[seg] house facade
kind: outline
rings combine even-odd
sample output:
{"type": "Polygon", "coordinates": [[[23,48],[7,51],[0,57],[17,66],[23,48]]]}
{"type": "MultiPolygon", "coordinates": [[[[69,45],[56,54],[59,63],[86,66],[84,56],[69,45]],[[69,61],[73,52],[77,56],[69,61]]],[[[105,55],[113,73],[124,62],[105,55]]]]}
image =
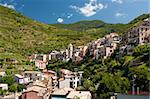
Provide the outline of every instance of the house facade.
{"type": "Polygon", "coordinates": [[[68,70],[64,69],[61,70],[61,75],[62,75],[58,82],[58,88],[65,88],[63,87],[69,88],[73,88],[74,89],[78,87],[78,86],[81,82],[82,74],[84,72],[72,72],[68,70]]]}
{"type": "Polygon", "coordinates": [[[137,44],[135,45],[141,44],[141,45],[145,43],[150,43],[148,39],[149,39],[150,33],[149,29],[150,31],[150,18],[146,19],[145,18],[144,22],[137,27],[135,27],[129,30],[127,34],[128,42],[128,44],[137,44]]]}
{"type": "Polygon", "coordinates": [[[23,72],[23,76],[26,78],[29,78],[29,81],[32,82],[38,80],[43,80],[44,79],[41,72],[37,71],[27,71],[23,72]]]}
{"type": "Polygon", "coordinates": [[[48,62],[39,60],[35,60],[35,66],[40,69],[42,69],[40,70],[46,69],[46,64],[47,66],[48,62]]]}
{"type": "Polygon", "coordinates": [[[20,84],[24,84],[24,77],[23,76],[19,74],[15,74],[15,78],[16,82],[20,84]]]}

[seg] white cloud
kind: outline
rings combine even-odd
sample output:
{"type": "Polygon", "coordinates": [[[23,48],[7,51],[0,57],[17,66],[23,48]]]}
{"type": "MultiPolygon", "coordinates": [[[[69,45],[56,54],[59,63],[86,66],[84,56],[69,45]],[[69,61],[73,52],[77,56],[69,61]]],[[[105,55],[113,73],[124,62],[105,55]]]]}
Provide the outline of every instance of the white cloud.
{"type": "Polygon", "coordinates": [[[118,12],[114,15],[117,17],[121,17],[125,18],[127,15],[128,14],[118,12]]]}
{"type": "Polygon", "coordinates": [[[10,5],[6,3],[2,4],[1,2],[0,5],[11,9],[15,9],[15,6],[14,5],[10,5]]]}
{"type": "Polygon", "coordinates": [[[70,14],[66,17],[69,19],[74,15],[72,14],[70,14]]]}
{"type": "Polygon", "coordinates": [[[89,17],[95,15],[97,12],[98,11],[102,9],[107,8],[107,4],[106,6],[96,0],[90,0],[89,3],[85,3],[85,5],[81,7],[76,6],[72,5],[71,4],[70,8],[74,9],[78,12],[82,14],[87,17],[89,17]]]}
{"type": "Polygon", "coordinates": [[[58,18],[57,21],[59,23],[63,23],[64,21],[64,19],[60,18],[58,18]]]}
{"type": "Polygon", "coordinates": [[[112,2],[115,2],[121,4],[123,3],[123,0],[112,0],[112,2]]]}

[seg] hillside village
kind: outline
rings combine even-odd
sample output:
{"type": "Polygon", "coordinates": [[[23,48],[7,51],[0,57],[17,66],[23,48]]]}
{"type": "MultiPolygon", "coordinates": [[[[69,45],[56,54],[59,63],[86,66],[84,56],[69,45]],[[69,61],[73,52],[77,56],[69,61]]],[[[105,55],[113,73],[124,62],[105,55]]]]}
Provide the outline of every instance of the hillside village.
{"type": "MultiPolygon", "coordinates": [[[[27,57],[27,58],[30,62],[34,63],[34,66],[39,70],[37,71],[25,71],[14,75],[15,83],[20,84],[26,86],[19,92],[11,90],[13,92],[7,92],[8,88],[10,91],[10,84],[8,83],[1,83],[4,82],[0,80],[1,81],[0,85],[0,89],[6,91],[6,93],[1,93],[1,97],[0,98],[5,99],[58,99],[92,99],[92,93],[88,90],[77,90],[77,86],[81,85],[84,73],[83,71],[71,71],[64,68],[61,68],[59,74],[57,71],[49,70],[47,69],[47,65],[48,65],[50,61],[57,60],[67,62],[71,61],[77,64],[83,61],[85,57],[92,56],[92,60],[106,59],[112,56],[112,55],[118,48],[118,54],[120,58],[127,54],[132,55],[133,53],[133,48],[138,45],[150,44],[150,18],[148,19],[143,20],[143,23],[136,27],[131,28],[125,35],[120,36],[119,34],[115,33],[111,33],[102,38],[100,38],[87,44],[83,46],[75,46],[71,44],[69,44],[67,49],[62,50],[54,50],[47,54],[33,54],[27,57]]],[[[1,78],[0,79],[3,79],[8,74],[4,71],[6,70],[1,70],[0,73],[1,78]]],[[[14,59],[7,59],[6,61],[10,62],[14,64],[18,64],[18,61],[14,59]]],[[[115,98],[110,98],[113,99],[115,98]]]]}
{"type": "Polygon", "coordinates": [[[72,44],[69,44],[68,49],[64,50],[57,51],[53,51],[48,54],[34,54],[28,57],[29,61],[32,62],[34,61],[35,62],[35,66],[39,68],[40,69],[46,69],[46,65],[48,64],[48,61],[54,60],[58,60],[67,61],[71,60],[78,63],[78,62],[82,61],[87,54],[94,57],[92,58],[95,59],[103,58],[105,59],[113,54],[116,49],[118,44],[121,43],[123,43],[121,47],[119,52],[123,54],[126,49],[128,55],[132,49],[137,45],[141,45],[146,44],[150,42],[150,24],[149,26],[150,19],[145,19],[143,23],[138,27],[132,29],[127,32],[129,33],[127,33],[121,37],[116,33],[111,33],[102,38],[99,39],[95,41],[91,42],[84,46],[79,46],[75,48],[72,44]]]}

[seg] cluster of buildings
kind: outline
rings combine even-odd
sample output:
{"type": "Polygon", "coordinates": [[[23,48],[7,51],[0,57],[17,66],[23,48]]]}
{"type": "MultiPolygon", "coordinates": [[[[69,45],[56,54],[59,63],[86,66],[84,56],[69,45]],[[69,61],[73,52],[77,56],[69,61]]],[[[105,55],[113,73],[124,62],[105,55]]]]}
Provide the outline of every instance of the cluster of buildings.
{"type": "MultiPolygon", "coordinates": [[[[77,72],[73,72],[66,69],[60,69],[60,74],[58,77],[56,72],[51,70],[43,70],[43,72],[37,71],[25,71],[21,74],[15,74],[14,77],[15,81],[16,79],[16,83],[25,85],[27,87],[23,91],[19,93],[15,93],[8,95],[7,95],[2,98],[7,99],[77,99],[91,99],[92,97],[90,91],[77,91],[76,89],[81,83],[82,76],[83,72],[81,71],[77,72]]],[[[8,90],[8,84],[4,84],[0,83],[0,89],[3,90],[8,90]]]]}
{"type": "Polygon", "coordinates": [[[146,19],[145,18],[144,22],[137,27],[133,27],[133,28],[129,30],[126,36],[128,44],[134,44],[138,45],[138,44],[142,45],[146,43],[150,43],[150,18],[146,19]]]}
{"type": "Polygon", "coordinates": [[[140,45],[146,44],[150,44],[150,18],[145,19],[140,25],[139,23],[139,26],[131,28],[122,38],[122,41],[124,45],[120,47],[120,55],[127,54],[131,55],[133,54],[133,50],[135,46],[140,45]]]}
{"type": "Polygon", "coordinates": [[[105,58],[105,59],[110,56],[111,56],[115,49],[116,49],[117,45],[120,41],[121,40],[118,34],[116,33],[111,33],[102,38],[95,41],[91,42],[84,46],[81,46],[75,47],[71,44],[69,44],[68,49],[59,51],[52,51],[51,53],[47,54],[34,54],[28,57],[28,58],[30,61],[34,61],[35,62],[35,66],[40,69],[45,69],[47,64],[48,64],[48,61],[56,60],[67,61],[71,60],[75,62],[79,62],[83,60],[87,55],[89,55],[93,57],[93,59],[105,58]]]}

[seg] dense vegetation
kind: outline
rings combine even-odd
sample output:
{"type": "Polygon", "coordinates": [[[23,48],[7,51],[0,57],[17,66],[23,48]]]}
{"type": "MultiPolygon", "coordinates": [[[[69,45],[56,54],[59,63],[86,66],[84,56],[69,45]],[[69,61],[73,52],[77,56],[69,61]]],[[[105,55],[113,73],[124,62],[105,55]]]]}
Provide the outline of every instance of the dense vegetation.
{"type": "Polygon", "coordinates": [[[84,71],[83,80],[82,85],[77,88],[79,90],[90,90],[93,94],[93,96],[98,98],[99,99],[100,97],[105,99],[106,98],[107,98],[114,93],[127,93],[127,92],[132,90],[133,78],[136,74],[135,85],[136,83],[136,88],[139,87],[141,91],[149,91],[149,86],[150,76],[149,65],[150,45],[142,45],[134,48],[133,55],[126,55],[122,57],[118,57],[117,51],[109,58],[105,60],[101,59],[97,60],[93,60],[92,57],[88,56],[85,59],[85,60],[80,63],[77,64],[70,61],[71,62],[66,63],[59,61],[56,60],[52,62],[52,60],[47,67],[48,69],[52,69],[58,72],[59,74],[59,68],[65,68],[74,71],[79,70],[84,71]]]}
{"type": "Polygon", "coordinates": [[[10,75],[5,76],[1,78],[0,79],[0,83],[3,83],[8,84],[8,90],[1,90],[0,88],[0,94],[1,96],[7,94],[11,92],[20,92],[24,90],[22,89],[26,89],[25,85],[15,83],[15,80],[14,76],[9,74],[10,75]]]}

